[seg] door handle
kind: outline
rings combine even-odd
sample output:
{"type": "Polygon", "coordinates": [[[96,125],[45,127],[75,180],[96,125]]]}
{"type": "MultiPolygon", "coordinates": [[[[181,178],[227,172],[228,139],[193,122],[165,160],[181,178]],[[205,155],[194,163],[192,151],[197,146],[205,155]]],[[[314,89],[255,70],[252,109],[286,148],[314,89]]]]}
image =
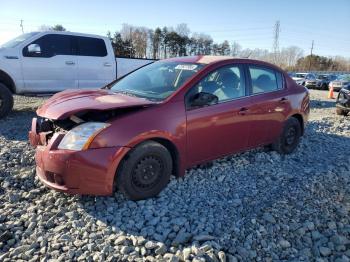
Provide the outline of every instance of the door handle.
{"type": "Polygon", "coordinates": [[[279,102],[279,103],[283,104],[288,102],[288,99],[284,97],[280,99],[279,102]]]}
{"type": "Polygon", "coordinates": [[[244,107],[240,109],[238,113],[240,115],[246,115],[248,110],[249,109],[244,107]]]}
{"type": "Polygon", "coordinates": [[[66,63],[65,61],[66,65],[75,65],[75,62],[73,61],[66,61],[66,63]]]}
{"type": "Polygon", "coordinates": [[[103,66],[107,67],[111,67],[112,65],[112,64],[107,62],[103,64],[105,65],[103,66]]]}

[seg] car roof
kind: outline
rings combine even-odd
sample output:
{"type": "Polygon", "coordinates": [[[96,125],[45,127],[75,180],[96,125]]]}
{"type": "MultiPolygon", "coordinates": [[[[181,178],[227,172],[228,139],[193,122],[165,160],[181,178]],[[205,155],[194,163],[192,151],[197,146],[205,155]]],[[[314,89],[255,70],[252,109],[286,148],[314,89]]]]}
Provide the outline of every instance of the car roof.
{"type": "Polygon", "coordinates": [[[233,57],[229,56],[220,56],[202,55],[198,55],[196,56],[192,56],[178,57],[161,60],[164,61],[175,62],[192,63],[207,64],[205,65],[217,63],[218,62],[232,60],[232,62],[240,62],[264,65],[270,66],[275,68],[279,68],[278,67],[272,64],[263,61],[250,59],[233,57]]]}
{"type": "Polygon", "coordinates": [[[45,31],[37,32],[43,35],[48,34],[53,34],[68,35],[77,36],[90,37],[104,39],[108,39],[107,37],[98,35],[90,34],[81,33],[66,31],[55,31],[47,30],[49,31],[45,31]]]}

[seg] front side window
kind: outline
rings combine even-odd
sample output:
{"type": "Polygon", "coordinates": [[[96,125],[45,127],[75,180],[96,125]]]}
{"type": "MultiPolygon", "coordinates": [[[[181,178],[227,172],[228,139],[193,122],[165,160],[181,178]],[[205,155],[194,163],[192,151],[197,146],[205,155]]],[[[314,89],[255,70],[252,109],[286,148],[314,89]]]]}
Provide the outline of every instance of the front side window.
{"type": "Polygon", "coordinates": [[[79,36],[74,38],[77,39],[78,45],[78,54],[82,56],[89,56],[102,57],[107,56],[107,51],[105,43],[103,39],[94,38],[90,37],[83,37],[79,36]]]}
{"type": "Polygon", "coordinates": [[[278,90],[283,88],[283,80],[281,73],[271,69],[258,67],[259,66],[249,66],[249,71],[251,79],[252,89],[251,91],[253,95],[254,94],[264,93],[273,91],[278,90]]]}
{"type": "Polygon", "coordinates": [[[199,93],[209,93],[216,96],[218,99],[218,103],[223,102],[242,97],[246,95],[245,80],[243,75],[243,71],[241,67],[237,65],[233,66],[226,66],[216,70],[210,73],[195,86],[194,86],[186,96],[191,97],[199,93]]]}
{"type": "Polygon", "coordinates": [[[148,99],[161,101],[165,99],[175,92],[179,88],[189,79],[200,70],[204,66],[201,64],[175,62],[156,62],[143,67],[128,75],[122,78],[110,87],[112,91],[125,93],[131,95],[141,97],[148,99]]]}
{"type": "Polygon", "coordinates": [[[48,58],[53,57],[59,55],[72,55],[71,37],[68,35],[53,34],[49,34],[39,38],[28,45],[23,49],[23,55],[26,57],[37,57],[48,58]]]}

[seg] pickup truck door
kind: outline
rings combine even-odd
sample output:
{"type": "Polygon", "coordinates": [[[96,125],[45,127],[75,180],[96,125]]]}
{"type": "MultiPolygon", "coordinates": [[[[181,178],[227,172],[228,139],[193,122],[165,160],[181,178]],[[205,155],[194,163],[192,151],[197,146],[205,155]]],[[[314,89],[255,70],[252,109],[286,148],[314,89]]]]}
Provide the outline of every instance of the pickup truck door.
{"type": "Polygon", "coordinates": [[[77,60],[75,55],[73,55],[71,36],[67,35],[51,33],[40,37],[24,47],[22,51],[22,68],[23,80],[25,88],[25,92],[39,92],[48,93],[61,91],[67,89],[78,88],[77,73],[77,60]]]}
{"type": "Polygon", "coordinates": [[[78,87],[84,89],[89,89],[100,88],[113,81],[116,77],[116,62],[112,48],[110,43],[107,43],[104,39],[98,38],[78,36],[74,36],[75,44],[77,47],[78,57],[77,55],[78,65],[78,78],[79,82],[78,87]]]}

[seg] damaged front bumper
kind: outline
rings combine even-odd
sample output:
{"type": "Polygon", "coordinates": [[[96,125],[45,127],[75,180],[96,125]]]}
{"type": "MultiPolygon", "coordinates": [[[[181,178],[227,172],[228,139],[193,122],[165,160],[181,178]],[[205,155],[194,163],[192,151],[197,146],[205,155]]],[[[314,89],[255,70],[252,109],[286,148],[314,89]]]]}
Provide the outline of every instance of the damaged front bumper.
{"type": "Polygon", "coordinates": [[[118,165],[130,148],[124,147],[115,147],[92,149],[78,151],[58,149],[58,145],[64,136],[62,133],[55,133],[51,138],[47,139],[47,132],[37,132],[37,121],[35,117],[32,122],[32,128],[29,134],[29,139],[32,146],[36,147],[35,159],[37,167],[36,172],[39,179],[47,186],[53,189],[71,194],[90,195],[112,195],[114,188],[114,181],[115,175],[118,165]]]}

